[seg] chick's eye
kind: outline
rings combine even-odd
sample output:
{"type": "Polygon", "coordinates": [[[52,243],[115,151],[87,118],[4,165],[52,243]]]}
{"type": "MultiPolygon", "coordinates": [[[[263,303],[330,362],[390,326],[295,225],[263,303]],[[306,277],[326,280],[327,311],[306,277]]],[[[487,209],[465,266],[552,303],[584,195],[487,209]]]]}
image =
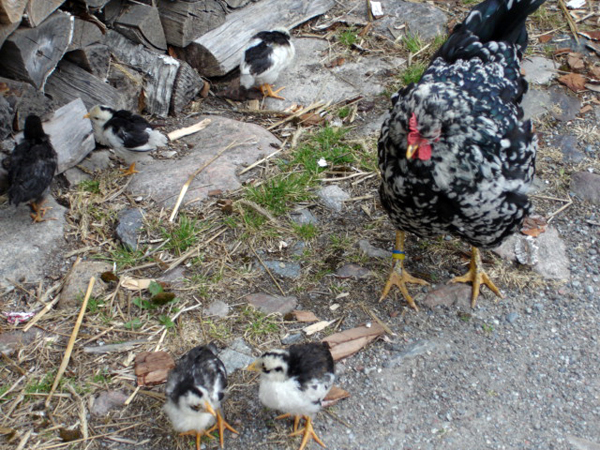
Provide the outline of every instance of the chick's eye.
{"type": "Polygon", "coordinates": [[[202,405],[199,404],[197,405],[190,406],[191,409],[198,412],[199,411],[202,409],[202,405]]]}
{"type": "Polygon", "coordinates": [[[263,372],[268,374],[269,373],[272,371],[269,369],[267,369],[263,367],[263,372]]]}
{"type": "Polygon", "coordinates": [[[283,370],[283,368],[281,367],[276,367],[274,370],[277,372],[282,372],[283,370]]]}

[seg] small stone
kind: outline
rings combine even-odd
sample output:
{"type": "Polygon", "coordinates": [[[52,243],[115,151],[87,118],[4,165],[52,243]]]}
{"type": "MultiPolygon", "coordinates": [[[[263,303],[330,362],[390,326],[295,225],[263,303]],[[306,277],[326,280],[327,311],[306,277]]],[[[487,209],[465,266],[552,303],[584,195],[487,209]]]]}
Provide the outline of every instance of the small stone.
{"type": "Polygon", "coordinates": [[[296,308],[298,300],[293,296],[282,297],[284,296],[275,296],[259,293],[247,295],[245,300],[260,311],[266,314],[277,313],[285,314],[292,311],[296,308]]]}
{"type": "Polygon", "coordinates": [[[437,306],[451,306],[456,305],[465,308],[470,308],[472,288],[470,285],[463,283],[447,284],[432,291],[430,291],[420,303],[430,308],[433,308],[437,306]]]}
{"type": "Polygon", "coordinates": [[[306,208],[301,208],[303,209],[296,210],[289,213],[292,221],[299,225],[310,224],[317,224],[317,220],[315,216],[306,208]]]}
{"type": "Polygon", "coordinates": [[[348,278],[361,279],[369,277],[374,276],[373,272],[358,265],[354,264],[347,264],[342,267],[336,271],[335,276],[339,278],[348,278]]]}
{"type": "Polygon", "coordinates": [[[226,348],[219,353],[219,357],[225,366],[226,370],[228,374],[232,374],[235,370],[244,368],[251,364],[254,360],[254,358],[245,354],[241,353],[230,348],[226,348]]]}
{"type": "Polygon", "coordinates": [[[551,82],[557,73],[555,63],[553,60],[539,56],[534,56],[525,59],[522,63],[522,69],[525,74],[525,77],[528,82],[532,84],[545,85],[551,82]]]}
{"type": "Polygon", "coordinates": [[[577,172],[572,175],[570,189],[581,198],[596,205],[600,205],[600,175],[587,172],[577,172]]]}
{"type": "Polygon", "coordinates": [[[0,333],[0,354],[9,355],[23,348],[37,340],[42,338],[44,333],[40,328],[32,327],[26,332],[17,330],[0,333]]]}
{"type": "MultiPolygon", "coordinates": [[[[273,260],[266,260],[262,262],[271,272],[284,278],[297,279],[300,275],[301,268],[298,263],[292,262],[288,262],[273,260]]],[[[262,268],[262,264],[260,267],[262,268]]]]}
{"type": "Polygon", "coordinates": [[[343,208],[343,202],[349,199],[350,195],[339,187],[335,185],[332,185],[321,188],[318,192],[318,195],[325,207],[339,213],[343,208]]]}
{"type": "Polygon", "coordinates": [[[229,348],[240,353],[244,354],[248,356],[252,356],[252,350],[244,340],[244,339],[240,337],[241,338],[237,338],[230,344],[229,348]]]}
{"type": "Polygon", "coordinates": [[[385,258],[391,258],[391,253],[387,251],[372,245],[366,240],[361,240],[357,243],[360,250],[370,257],[385,258]]]}
{"type": "Polygon", "coordinates": [[[514,325],[519,318],[521,316],[516,312],[510,312],[506,317],[507,322],[514,325]]]}
{"type": "Polygon", "coordinates": [[[569,262],[564,241],[560,237],[555,227],[548,227],[545,233],[540,234],[537,239],[537,244],[539,248],[538,253],[538,263],[532,268],[546,279],[567,279],[570,277],[569,262]]]}
{"type": "MultiPolygon", "coordinates": [[[[398,354],[383,363],[384,368],[391,368],[399,366],[403,361],[407,359],[411,359],[424,354],[432,351],[439,345],[434,342],[422,340],[409,345],[400,350],[398,354]]],[[[397,346],[393,345],[391,349],[395,350],[397,346]]]]}
{"type": "Polygon", "coordinates": [[[131,208],[120,211],[119,215],[119,221],[115,231],[116,236],[122,243],[125,246],[132,250],[137,250],[140,231],[143,226],[143,214],[141,209],[137,208],[131,208]]]}
{"type": "Polygon", "coordinates": [[[123,406],[128,397],[123,391],[117,390],[111,390],[102,392],[95,398],[92,406],[90,411],[92,415],[99,416],[106,416],[110,410],[123,406]]]}
{"type": "Polygon", "coordinates": [[[561,135],[557,135],[554,140],[554,145],[560,148],[563,154],[563,160],[566,162],[579,163],[585,159],[585,154],[577,149],[577,144],[578,140],[575,136],[567,135],[565,136],[561,135]]]}
{"type": "Polygon", "coordinates": [[[209,307],[204,309],[204,314],[210,316],[214,316],[222,318],[227,316],[229,314],[230,308],[228,304],[220,300],[215,300],[209,307]]]}
{"type": "Polygon", "coordinates": [[[585,289],[588,294],[592,294],[594,293],[594,289],[593,286],[589,285],[585,287],[585,289]]]}
{"type": "Polygon", "coordinates": [[[281,343],[285,345],[289,345],[294,344],[302,340],[303,336],[301,333],[297,333],[289,335],[288,335],[281,339],[281,343]]]}

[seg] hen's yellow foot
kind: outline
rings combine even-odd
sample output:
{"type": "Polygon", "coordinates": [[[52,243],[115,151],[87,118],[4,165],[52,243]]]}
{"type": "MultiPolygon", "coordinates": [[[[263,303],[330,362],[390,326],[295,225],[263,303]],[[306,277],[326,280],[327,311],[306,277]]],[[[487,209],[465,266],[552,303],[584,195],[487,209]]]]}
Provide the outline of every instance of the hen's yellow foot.
{"type": "Polygon", "coordinates": [[[305,427],[294,432],[289,435],[292,436],[296,436],[302,434],[303,436],[301,444],[299,450],[303,450],[306,446],[308,442],[311,438],[324,448],[326,448],[325,444],[321,440],[316,434],[313,428],[312,424],[312,420],[309,416],[304,416],[305,420],[305,427]]]}
{"type": "Polygon", "coordinates": [[[271,85],[267,83],[263,84],[259,88],[264,97],[269,97],[278,99],[283,100],[285,100],[285,98],[278,95],[277,95],[280,91],[284,89],[286,87],[282,87],[273,92],[273,90],[271,85]]]}
{"type": "Polygon", "coordinates": [[[136,173],[138,173],[140,172],[135,169],[135,162],[131,164],[128,169],[120,169],[123,173],[120,175],[124,177],[126,176],[130,176],[136,173]]]}
{"type": "Polygon", "coordinates": [[[451,280],[451,283],[472,283],[471,307],[475,308],[479,294],[481,284],[485,285],[493,291],[499,298],[505,298],[500,291],[490,279],[483,269],[479,249],[475,247],[472,247],[472,253],[469,271],[465,275],[456,277],[451,280]]]}
{"type": "Polygon", "coordinates": [[[206,432],[209,433],[217,429],[219,433],[219,440],[221,449],[224,447],[224,430],[227,429],[235,434],[239,434],[239,432],[235,430],[232,426],[225,421],[222,416],[220,411],[216,412],[217,423],[206,432]]]}

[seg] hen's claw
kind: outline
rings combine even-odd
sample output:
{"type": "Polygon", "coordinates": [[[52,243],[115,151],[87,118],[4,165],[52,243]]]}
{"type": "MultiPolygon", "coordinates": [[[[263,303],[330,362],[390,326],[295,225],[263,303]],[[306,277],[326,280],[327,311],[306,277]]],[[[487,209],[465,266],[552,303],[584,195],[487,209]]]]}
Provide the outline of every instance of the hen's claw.
{"type": "Polygon", "coordinates": [[[500,291],[490,279],[483,269],[479,249],[475,247],[472,247],[472,253],[469,271],[464,275],[453,278],[450,282],[453,283],[466,283],[471,282],[473,286],[472,288],[471,307],[475,308],[479,294],[481,284],[485,285],[493,291],[499,298],[505,298],[500,291]]]}
{"type": "Polygon", "coordinates": [[[290,434],[290,436],[296,436],[302,434],[303,436],[301,444],[299,450],[303,450],[306,446],[308,442],[311,438],[324,448],[326,448],[325,444],[322,441],[316,434],[313,428],[312,424],[312,420],[309,416],[304,416],[305,420],[306,420],[304,428],[296,431],[290,434]]]}

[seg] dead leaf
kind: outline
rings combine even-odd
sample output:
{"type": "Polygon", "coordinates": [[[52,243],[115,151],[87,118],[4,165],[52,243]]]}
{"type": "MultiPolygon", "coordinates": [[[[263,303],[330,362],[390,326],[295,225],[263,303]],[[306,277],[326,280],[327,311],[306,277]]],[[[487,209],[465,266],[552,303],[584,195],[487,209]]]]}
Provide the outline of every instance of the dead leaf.
{"type": "Polygon", "coordinates": [[[330,346],[332,355],[335,361],[345,358],[357,352],[386,332],[381,325],[375,323],[370,326],[362,326],[343,331],[324,338],[321,342],[327,342],[330,346]]]}
{"type": "Polygon", "coordinates": [[[304,328],[303,329],[304,332],[309,336],[326,328],[331,324],[335,322],[335,320],[330,320],[332,321],[321,321],[313,324],[304,328]]]}
{"type": "Polygon", "coordinates": [[[345,62],[345,58],[341,56],[339,56],[331,61],[325,65],[328,68],[332,68],[342,66],[345,62]]]}
{"type": "Polygon", "coordinates": [[[569,53],[567,59],[567,63],[572,70],[583,70],[585,66],[583,59],[583,55],[580,53],[571,52],[573,53],[569,53]]]}
{"type": "Polygon", "coordinates": [[[82,434],[78,427],[77,429],[70,430],[61,427],[59,430],[59,435],[63,441],[64,442],[69,442],[81,439],[82,438],[82,434]]]}
{"type": "Polygon", "coordinates": [[[310,112],[299,116],[300,122],[300,123],[310,126],[319,125],[323,123],[325,119],[318,114],[310,112]]]}
{"type": "Polygon", "coordinates": [[[553,33],[549,33],[539,37],[539,42],[543,44],[549,42],[553,37],[553,33]]]}
{"type": "Polygon", "coordinates": [[[330,407],[334,405],[343,399],[350,397],[350,393],[347,391],[334,385],[331,389],[327,395],[323,400],[323,407],[330,407]]]}
{"type": "Polygon", "coordinates": [[[310,311],[295,310],[291,312],[293,316],[294,316],[296,321],[305,323],[318,322],[319,320],[314,313],[310,311]]]}
{"type": "Polygon", "coordinates": [[[569,53],[571,52],[571,48],[567,47],[565,48],[560,48],[555,50],[554,52],[554,56],[558,56],[569,53]]]}
{"type": "Polygon", "coordinates": [[[585,89],[586,80],[584,76],[575,73],[571,73],[558,78],[559,82],[565,85],[574,92],[578,92],[585,89]]]}
{"type": "MultiPolygon", "coordinates": [[[[586,105],[580,109],[580,114],[585,114],[593,110],[593,108],[590,104],[586,105]]],[[[588,86],[587,84],[586,87],[588,86]]],[[[600,89],[600,86],[599,87],[600,89]]]]}
{"type": "Polygon", "coordinates": [[[126,289],[131,290],[143,290],[148,288],[151,282],[156,281],[152,279],[138,279],[127,276],[123,276],[121,286],[126,289]]]}
{"type": "Polygon", "coordinates": [[[591,40],[598,41],[600,41],[600,31],[587,31],[583,32],[579,32],[580,35],[585,37],[591,40]]]}
{"type": "Polygon", "coordinates": [[[203,98],[207,98],[210,90],[211,86],[209,82],[205,80],[203,80],[204,82],[204,84],[200,92],[200,96],[203,98]]]}
{"type": "Polygon", "coordinates": [[[546,231],[547,223],[546,219],[541,216],[537,215],[525,218],[523,225],[521,229],[521,233],[529,236],[536,237],[542,233],[546,231]]]}
{"type": "Polygon", "coordinates": [[[221,210],[223,212],[227,214],[231,214],[233,211],[233,201],[230,199],[219,199],[216,204],[221,210]]]}
{"type": "Polygon", "coordinates": [[[163,351],[157,352],[145,352],[138,354],[135,358],[135,373],[138,385],[143,386],[153,386],[166,382],[167,377],[170,370],[175,367],[175,363],[171,355],[163,351]]]}
{"type": "Polygon", "coordinates": [[[593,66],[589,68],[589,73],[592,77],[596,79],[600,79],[600,66],[593,66]]]}

